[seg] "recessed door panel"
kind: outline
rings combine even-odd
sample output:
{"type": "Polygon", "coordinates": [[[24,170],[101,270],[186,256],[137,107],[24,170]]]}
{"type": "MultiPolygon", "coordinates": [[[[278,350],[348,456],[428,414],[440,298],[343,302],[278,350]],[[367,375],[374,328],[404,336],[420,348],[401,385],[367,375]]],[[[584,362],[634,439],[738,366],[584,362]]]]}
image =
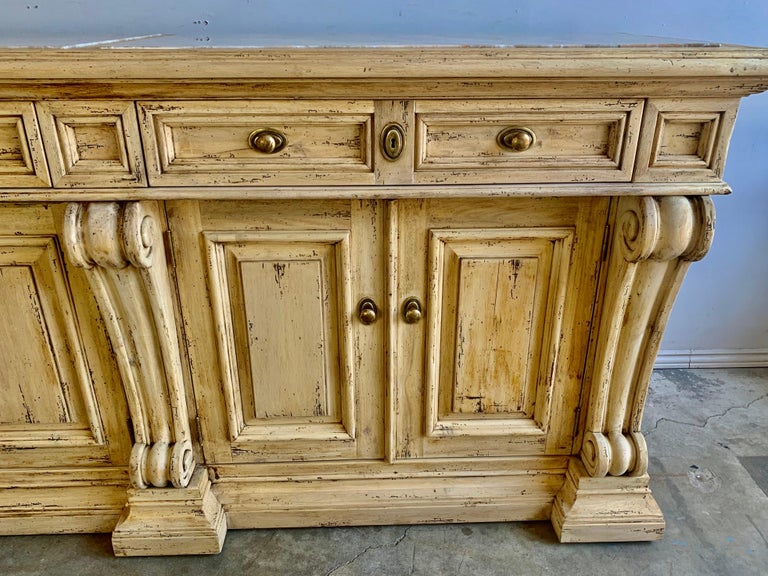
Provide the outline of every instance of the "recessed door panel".
{"type": "Polygon", "coordinates": [[[381,232],[385,218],[379,202],[327,201],[293,202],[267,201],[237,202],[173,202],[168,205],[190,360],[207,463],[250,463],[383,457],[384,447],[384,322],[380,317],[368,325],[359,320],[356,307],[364,297],[383,303],[386,262],[381,232]]]}
{"type": "Polygon", "coordinates": [[[431,272],[429,281],[430,311],[427,329],[427,402],[428,436],[444,436],[458,433],[483,435],[520,432],[544,434],[553,384],[551,379],[542,378],[555,359],[549,343],[560,328],[563,303],[573,234],[573,228],[518,228],[473,230],[431,230],[430,235],[431,272]]]}
{"type": "Polygon", "coordinates": [[[396,211],[398,221],[397,302],[415,298],[423,303],[423,320],[408,324],[400,314],[395,325],[397,358],[394,370],[396,427],[393,437],[393,458],[508,456],[528,454],[568,454],[571,450],[602,244],[602,234],[607,216],[607,199],[528,200],[524,199],[439,199],[422,201],[398,200],[396,211]]]}

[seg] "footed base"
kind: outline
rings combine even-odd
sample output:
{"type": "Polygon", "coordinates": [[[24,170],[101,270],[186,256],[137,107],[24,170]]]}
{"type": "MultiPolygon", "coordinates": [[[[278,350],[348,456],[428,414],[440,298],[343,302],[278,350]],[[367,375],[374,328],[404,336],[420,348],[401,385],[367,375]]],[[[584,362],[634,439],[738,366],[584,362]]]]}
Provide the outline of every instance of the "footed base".
{"type": "Polygon", "coordinates": [[[560,542],[598,542],[653,541],[661,538],[665,527],[663,515],[648,486],[649,479],[648,475],[633,477],[628,476],[595,478],[589,476],[581,462],[575,458],[570,463],[564,485],[556,497],[552,511],[551,520],[560,542]]]}
{"type": "Polygon", "coordinates": [[[221,551],[227,530],[226,517],[222,507],[211,488],[211,483],[205,468],[197,467],[187,488],[166,488],[130,489],[126,507],[113,532],[112,541],[114,552],[117,556],[149,556],[172,555],[215,554],[221,551]]]}

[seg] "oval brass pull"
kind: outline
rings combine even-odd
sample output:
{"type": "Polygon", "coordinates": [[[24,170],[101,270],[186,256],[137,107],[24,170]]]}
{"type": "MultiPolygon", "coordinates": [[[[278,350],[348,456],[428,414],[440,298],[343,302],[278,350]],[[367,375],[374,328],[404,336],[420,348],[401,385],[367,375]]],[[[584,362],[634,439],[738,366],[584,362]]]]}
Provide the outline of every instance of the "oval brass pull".
{"type": "Polygon", "coordinates": [[[378,316],[378,309],[374,301],[369,298],[363,298],[358,305],[358,317],[361,322],[366,325],[370,325],[376,321],[378,316]]]}
{"type": "Polygon", "coordinates": [[[501,131],[497,137],[497,142],[501,147],[514,152],[522,152],[531,148],[536,142],[536,135],[531,129],[522,127],[512,127],[501,131]]]}
{"type": "Polygon", "coordinates": [[[249,135],[248,140],[249,146],[256,151],[266,154],[273,154],[278,152],[284,148],[287,143],[285,135],[278,131],[270,128],[261,129],[255,130],[249,135]]]}
{"type": "Polygon", "coordinates": [[[422,317],[422,310],[420,301],[416,297],[412,297],[405,300],[403,304],[403,309],[402,311],[405,322],[411,324],[418,323],[422,317]]]}
{"type": "Polygon", "coordinates": [[[403,130],[401,126],[397,124],[389,124],[382,130],[382,150],[385,157],[389,160],[395,160],[399,158],[405,147],[405,139],[403,130]]]}

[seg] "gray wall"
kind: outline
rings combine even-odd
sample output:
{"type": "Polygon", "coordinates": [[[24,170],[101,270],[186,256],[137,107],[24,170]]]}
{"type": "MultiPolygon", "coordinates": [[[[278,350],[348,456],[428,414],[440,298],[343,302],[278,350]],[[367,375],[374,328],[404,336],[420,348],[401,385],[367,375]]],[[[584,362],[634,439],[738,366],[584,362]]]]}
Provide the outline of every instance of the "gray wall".
{"type": "MultiPolygon", "coordinates": [[[[753,0],[645,0],[641,3],[591,0],[582,2],[546,0],[476,2],[449,0],[407,1],[357,0],[353,1],[197,0],[186,1],[4,0],[0,22],[0,46],[66,46],[144,36],[150,37],[116,43],[122,46],[205,46],[450,43],[455,41],[512,44],[531,42],[622,42],[643,41],[624,34],[645,35],[751,45],[768,45],[768,2],[753,0]]],[[[762,352],[768,361],[768,217],[768,94],[746,98],[737,121],[725,177],[734,189],[734,195],[717,199],[718,225],[715,243],[706,260],[693,266],[676,304],[662,348],[666,350],[749,350],[762,352]]]]}

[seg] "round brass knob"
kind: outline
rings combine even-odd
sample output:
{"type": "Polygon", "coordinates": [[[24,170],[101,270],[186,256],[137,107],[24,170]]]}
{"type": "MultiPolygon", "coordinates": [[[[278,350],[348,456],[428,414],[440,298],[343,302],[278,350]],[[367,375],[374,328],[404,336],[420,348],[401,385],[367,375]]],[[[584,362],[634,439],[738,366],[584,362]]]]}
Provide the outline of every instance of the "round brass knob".
{"type": "Polygon", "coordinates": [[[514,152],[522,152],[531,148],[536,142],[536,136],[534,132],[528,128],[518,127],[512,127],[501,131],[497,137],[497,142],[501,147],[514,152]]]}
{"type": "Polygon", "coordinates": [[[376,321],[378,316],[378,310],[374,301],[369,298],[365,298],[358,304],[358,317],[361,322],[366,325],[370,325],[376,321]]]}
{"type": "Polygon", "coordinates": [[[403,317],[406,323],[411,324],[418,323],[422,317],[422,310],[421,305],[418,299],[414,297],[406,299],[403,305],[403,317]]]}
{"type": "Polygon", "coordinates": [[[285,136],[277,130],[267,128],[253,131],[248,138],[249,147],[257,151],[266,154],[271,154],[276,153],[283,149],[287,143],[285,136]]]}

